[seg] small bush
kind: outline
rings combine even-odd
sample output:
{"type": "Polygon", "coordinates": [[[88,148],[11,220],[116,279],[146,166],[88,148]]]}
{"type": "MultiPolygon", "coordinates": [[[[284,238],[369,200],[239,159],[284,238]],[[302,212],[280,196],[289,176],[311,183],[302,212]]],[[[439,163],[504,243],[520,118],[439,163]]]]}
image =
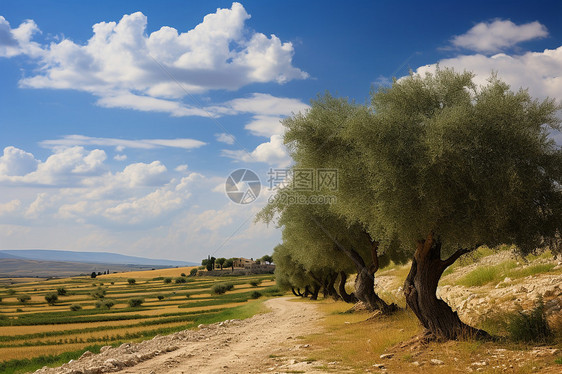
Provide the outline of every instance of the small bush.
{"type": "Polygon", "coordinates": [[[57,294],[60,296],[65,296],[67,294],[67,290],[63,287],[59,287],[58,289],[57,287],[57,294]]]}
{"type": "Polygon", "coordinates": [[[234,285],[230,283],[221,283],[223,284],[218,284],[214,285],[211,289],[211,292],[215,294],[224,294],[224,293],[233,289],[234,285]]]}
{"type": "Polygon", "coordinates": [[[524,312],[516,312],[508,317],[508,321],[507,330],[510,338],[515,341],[522,342],[528,342],[545,343],[551,341],[554,336],[553,332],[550,328],[547,321],[544,309],[544,304],[541,298],[539,299],[538,304],[534,309],[526,313],[524,312]]]}
{"type": "Polygon", "coordinates": [[[132,278],[128,278],[130,279],[127,279],[128,284],[130,285],[134,285],[136,282],[136,280],[132,278]]]}
{"type": "Polygon", "coordinates": [[[257,299],[261,297],[263,295],[258,291],[253,291],[251,294],[251,298],[253,299],[257,299]]]}
{"type": "Polygon", "coordinates": [[[114,282],[113,281],[109,284],[114,285],[114,282]]]}
{"type": "Polygon", "coordinates": [[[15,294],[17,292],[13,289],[8,289],[7,292],[8,296],[9,294],[10,296],[15,294]]]}
{"type": "Polygon", "coordinates": [[[186,274],[185,273],[181,273],[180,276],[182,277],[186,277],[186,274]]]}
{"type": "Polygon", "coordinates": [[[90,297],[91,296],[95,299],[102,299],[104,298],[106,294],[106,290],[100,287],[98,287],[98,289],[90,293],[90,297]]]}
{"type": "Polygon", "coordinates": [[[198,271],[198,269],[196,268],[194,268],[190,270],[190,276],[196,276],[198,271]]]}
{"type": "Polygon", "coordinates": [[[82,310],[82,306],[77,304],[73,304],[70,306],[70,310],[73,311],[78,311],[82,310]]]}
{"type": "Polygon", "coordinates": [[[157,296],[158,300],[163,300],[165,297],[163,295],[159,295],[157,296]]]}
{"type": "Polygon", "coordinates": [[[58,295],[55,293],[51,293],[46,295],[45,294],[45,299],[48,304],[50,305],[54,305],[58,300],[58,295]]]}
{"type": "Polygon", "coordinates": [[[172,278],[168,278],[170,277],[164,279],[164,283],[168,284],[172,282],[172,278]]]}
{"type": "Polygon", "coordinates": [[[189,299],[191,295],[190,294],[186,294],[186,298],[188,298],[189,299]]]}
{"type": "Polygon", "coordinates": [[[175,283],[178,284],[182,283],[186,283],[186,279],[182,277],[179,277],[175,279],[175,283]]]}
{"type": "Polygon", "coordinates": [[[144,303],[144,299],[140,298],[132,298],[128,300],[128,302],[129,306],[133,308],[138,307],[139,307],[144,303]]]}
{"type": "Polygon", "coordinates": [[[19,296],[18,295],[17,300],[21,303],[25,303],[31,299],[32,298],[28,295],[24,295],[26,294],[19,296]]]}
{"type": "Polygon", "coordinates": [[[16,312],[23,312],[23,310],[19,308],[18,309],[17,307],[16,312]]]}
{"type": "Polygon", "coordinates": [[[2,301],[2,297],[0,297],[0,304],[2,301]]]}
{"type": "Polygon", "coordinates": [[[256,287],[260,285],[261,281],[262,280],[254,280],[250,282],[250,285],[254,287],[256,287]]]}
{"type": "Polygon", "coordinates": [[[111,309],[115,304],[116,303],[112,300],[100,300],[95,303],[95,307],[99,309],[111,309]]]}

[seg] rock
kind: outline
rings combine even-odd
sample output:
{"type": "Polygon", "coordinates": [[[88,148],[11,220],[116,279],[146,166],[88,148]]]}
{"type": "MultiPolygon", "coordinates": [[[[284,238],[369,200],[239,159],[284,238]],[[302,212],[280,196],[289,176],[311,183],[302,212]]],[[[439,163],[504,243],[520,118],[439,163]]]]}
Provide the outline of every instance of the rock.
{"type": "Polygon", "coordinates": [[[109,360],[104,361],[104,365],[107,366],[120,367],[122,365],[121,362],[116,359],[112,358],[108,359],[109,360]]]}
{"type": "Polygon", "coordinates": [[[373,364],[372,366],[379,369],[383,369],[385,368],[383,364],[373,364]]]}
{"type": "Polygon", "coordinates": [[[391,353],[388,353],[380,355],[380,359],[390,359],[395,355],[391,353]]]}
{"type": "Polygon", "coordinates": [[[198,327],[198,329],[201,329],[205,327],[205,325],[203,324],[199,324],[198,327]]]}
{"type": "Polygon", "coordinates": [[[511,278],[507,277],[505,277],[503,281],[504,283],[508,283],[512,281],[511,278]]]}
{"type": "Polygon", "coordinates": [[[430,362],[432,365],[444,365],[444,362],[442,360],[436,359],[431,359],[430,362]]]}
{"type": "MultiPolygon", "coordinates": [[[[79,360],[82,359],[89,357],[93,355],[93,353],[88,350],[86,351],[80,356],[79,360]]],[[[102,349],[104,348],[103,346],[102,349]]],[[[100,351],[101,353],[101,350],[100,351]]]]}
{"type": "Polygon", "coordinates": [[[305,344],[300,347],[304,348],[308,348],[311,346],[309,344],[305,344]]]}
{"type": "Polygon", "coordinates": [[[417,361],[415,361],[410,364],[417,367],[418,367],[422,365],[417,361]]]}
{"type": "Polygon", "coordinates": [[[482,361],[478,362],[474,362],[470,365],[473,366],[478,366],[480,367],[489,365],[487,364],[489,363],[485,361],[482,361]]]}
{"type": "Polygon", "coordinates": [[[101,346],[100,353],[103,353],[107,351],[113,347],[110,346],[103,346],[102,348],[101,346]]]}

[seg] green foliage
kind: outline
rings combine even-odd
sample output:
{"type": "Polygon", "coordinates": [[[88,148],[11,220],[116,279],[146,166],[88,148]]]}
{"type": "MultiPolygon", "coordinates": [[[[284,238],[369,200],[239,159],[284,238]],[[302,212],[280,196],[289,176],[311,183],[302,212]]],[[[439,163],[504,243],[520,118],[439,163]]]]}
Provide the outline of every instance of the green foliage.
{"type": "Polygon", "coordinates": [[[220,284],[216,284],[211,288],[211,292],[214,294],[223,294],[228,291],[232,290],[234,286],[232,283],[218,283],[220,284]]]}
{"type": "Polygon", "coordinates": [[[167,284],[171,283],[172,282],[172,278],[168,277],[166,278],[164,278],[164,283],[167,284]]]}
{"type": "Polygon", "coordinates": [[[186,277],[186,274],[185,273],[181,273],[180,276],[182,277],[186,277]]]}
{"type": "Polygon", "coordinates": [[[226,258],[224,258],[220,257],[222,258],[217,258],[216,260],[216,264],[220,266],[221,270],[223,269],[223,265],[225,264],[226,260],[226,258]]]}
{"type": "Polygon", "coordinates": [[[227,268],[233,267],[234,260],[233,258],[229,258],[228,260],[227,258],[223,266],[227,268]]]}
{"type": "Polygon", "coordinates": [[[162,300],[166,297],[163,295],[159,295],[158,294],[157,299],[161,301],[162,300]]]}
{"type": "Polygon", "coordinates": [[[268,255],[264,255],[260,260],[262,261],[260,262],[267,263],[271,264],[273,261],[273,260],[272,256],[268,255]]]}
{"type": "Polygon", "coordinates": [[[186,283],[186,279],[182,277],[178,277],[176,278],[175,279],[175,283],[177,284],[186,283]]]}
{"type": "Polygon", "coordinates": [[[190,276],[192,277],[197,275],[198,269],[196,268],[194,268],[190,270],[190,276]]]}
{"type": "Polygon", "coordinates": [[[69,305],[71,306],[69,307],[71,311],[78,311],[82,310],[82,306],[78,304],[71,304],[73,305],[69,305]]]}
{"type": "Polygon", "coordinates": [[[250,280],[250,285],[254,287],[258,287],[261,282],[261,280],[252,280],[251,282],[250,280]]]}
{"type": "Polygon", "coordinates": [[[90,293],[90,296],[95,299],[102,299],[105,297],[107,290],[101,287],[98,287],[98,288],[90,293]]]}
{"type": "Polygon", "coordinates": [[[129,285],[133,285],[136,284],[136,280],[132,278],[128,278],[130,279],[127,279],[127,281],[129,285]]]}
{"type": "Polygon", "coordinates": [[[549,327],[544,309],[544,305],[541,298],[537,306],[532,310],[528,312],[517,312],[509,316],[507,328],[510,338],[515,341],[522,342],[547,343],[553,339],[554,335],[553,331],[549,327]]]}
{"type": "Polygon", "coordinates": [[[11,296],[15,294],[17,292],[13,289],[10,288],[6,290],[7,294],[11,296]]]}
{"type": "Polygon", "coordinates": [[[60,296],[65,296],[67,294],[67,290],[63,287],[58,287],[57,290],[57,294],[60,296]]]}
{"type": "Polygon", "coordinates": [[[1,296],[0,298],[0,303],[1,303],[3,299],[2,298],[1,296]]]}
{"type": "Polygon", "coordinates": [[[107,299],[103,300],[100,300],[96,301],[95,306],[98,309],[110,309],[115,305],[115,301],[107,299]]]}
{"type": "Polygon", "coordinates": [[[251,298],[253,299],[257,299],[261,297],[262,295],[263,294],[258,291],[253,291],[251,294],[251,298]]]}
{"type": "Polygon", "coordinates": [[[25,294],[18,296],[17,299],[20,303],[24,303],[24,304],[31,299],[31,296],[27,295],[28,294],[25,294]]]}
{"type": "Polygon", "coordinates": [[[51,293],[46,295],[45,294],[45,299],[48,304],[51,305],[55,305],[58,300],[58,295],[55,293],[51,293]]]}
{"type": "Polygon", "coordinates": [[[129,306],[133,308],[138,307],[139,307],[144,303],[144,299],[140,298],[132,298],[128,300],[128,302],[129,306]]]}

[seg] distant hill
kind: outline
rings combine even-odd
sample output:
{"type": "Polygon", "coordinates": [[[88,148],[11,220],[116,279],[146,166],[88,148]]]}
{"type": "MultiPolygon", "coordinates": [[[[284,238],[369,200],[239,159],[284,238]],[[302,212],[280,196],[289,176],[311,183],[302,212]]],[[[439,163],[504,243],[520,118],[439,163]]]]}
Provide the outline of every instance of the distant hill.
{"type": "Polygon", "coordinates": [[[148,270],[156,268],[168,268],[165,266],[130,265],[116,264],[90,263],[78,262],[71,262],[43,261],[12,258],[0,258],[0,278],[15,278],[22,277],[26,278],[33,277],[41,278],[56,277],[69,277],[81,275],[88,275],[92,272],[104,272],[108,269],[111,273],[118,272],[148,270]]]}
{"type": "Polygon", "coordinates": [[[135,265],[166,267],[183,266],[194,266],[199,264],[190,262],[159,259],[153,259],[106,252],[80,252],[57,250],[0,250],[0,259],[21,259],[39,261],[74,262],[97,264],[135,265]]]}

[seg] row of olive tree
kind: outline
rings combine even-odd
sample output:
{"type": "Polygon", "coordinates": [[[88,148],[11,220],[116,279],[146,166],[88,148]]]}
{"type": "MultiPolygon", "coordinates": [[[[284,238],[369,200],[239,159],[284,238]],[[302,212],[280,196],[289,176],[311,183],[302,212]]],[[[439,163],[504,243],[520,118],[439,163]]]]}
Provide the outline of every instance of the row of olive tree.
{"type": "MultiPolygon", "coordinates": [[[[370,105],[361,105],[326,95],[312,102],[311,109],[282,121],[286,129],[284,140],[295,162],[295,168],[337,169],[338,189],[319,192],[336,196],[337,202],[329,205],[302,206],[278,203],[289,199],[276,199],[258,217],[267,222],[276,221],[283,229],[283,254],[275,253],[274,258],[279,268],[283,255],[301,267],[293,265],[293,272],[300,271],[302,277],[312,277],[315,267],[326,266],[334,271],[357,272],[356,296],[373,307],[388,311],[388,304],[372,299],[373,277],[383,259],[403,262],[406,258],[413,263],[404,285],[405,300],[431,336],[452,340],[466,336],[488,336],[485,332],[464,324],[445,302],[436,297],[436,288],[444,270],[462,256],[482,245],[514,244],[525,254],[547,247],[554,253],[561,253],[562,203],[562,152],[549,135],[551,130],[560,130],[560,121],[556,113],[562,108],[552,100],[533,100],[524,89],[513,93],[506,84],[492,76],[486,86],[476,87],[471,73],[459,73],[446,69],[424,77],[412,74],[372,93],[370,105]]],[[[294,274],[288,274],[281,282],[296,282],[294,274]]],[[[280,193],[298,193],[284,189],[280,193]]]]}

